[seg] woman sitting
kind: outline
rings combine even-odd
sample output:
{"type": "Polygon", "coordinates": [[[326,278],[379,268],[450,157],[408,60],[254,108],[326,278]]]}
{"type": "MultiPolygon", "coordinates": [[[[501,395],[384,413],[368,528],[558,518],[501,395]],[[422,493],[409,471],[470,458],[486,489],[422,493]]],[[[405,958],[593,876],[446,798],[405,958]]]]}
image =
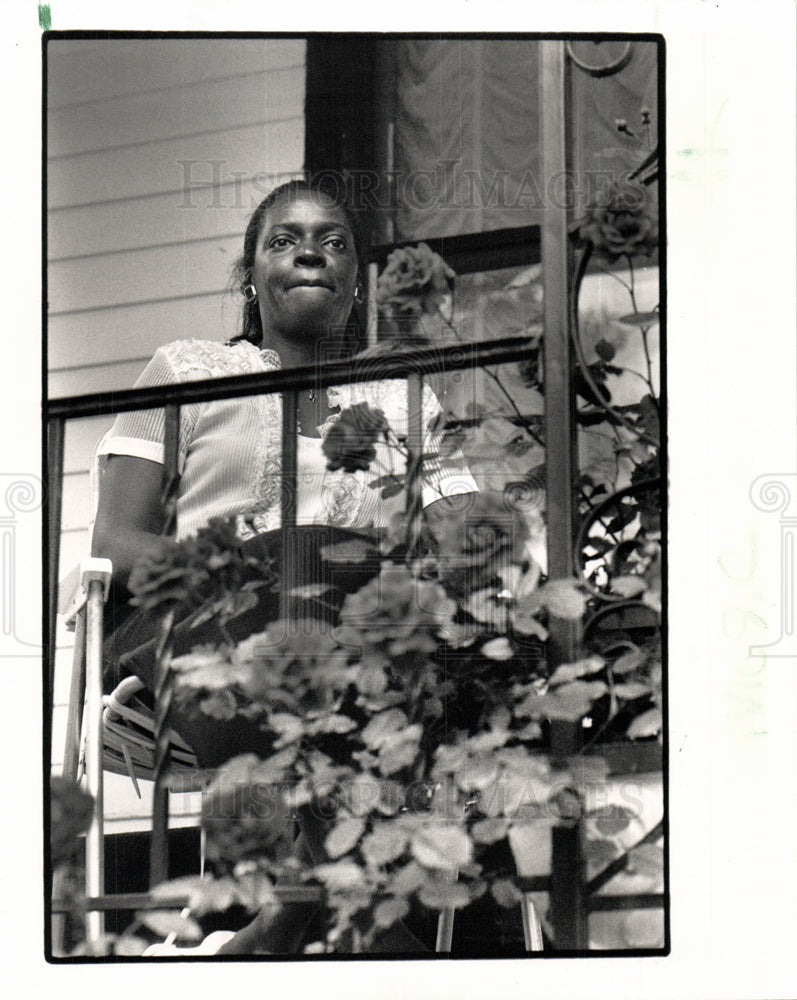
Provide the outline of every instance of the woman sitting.
{"type": "MultiPolygon", "coordinates": [[[[355,215],[345,204],[306,181],[293,181],[272,191],[252,214],[235,272],[245,299],[242,334],[232,342],[178,341],[160,348],[135,384],[149,386],[314,365],[349,356],[362,344],[355,302],[361,297],[361,242],[355,215]]],[[[280,526],[282,423],[280,397],[271,393],[182,406],[179,440],[179,489],[176,505],[176,540],[185,539],[216,517],[240,516],[240,536],[252,537],[252,551],[273,553],[278,548],[273,531],[280,526]]],[[[400,494],[385,500],[369,483],[379,477],[403,473],[403,457],[383,441],[377,443],[369,470],[330,470],[321,446],[343,409],[362,402],[381,410],[399,438],[407,432],[407,393],[405,380],[385,380],[302,392],[299,396],[296,519],[304,531],[296,537],[298,582],[309,582],[320,570],[320,546],[344,537],[342,529],[365,531],[387,525],[404,501],[400,494]]],[[[153,409],[120,415],[99,446],[99,499],[92,541],[92,554],[112,560],[115,598],[109,612],[109,627],[119,626],[126,615],[126,585],[136,559],[162,545],[163,410],[153,409]]],[[[423,503],[428,509],[446,504],[445,498],[475,492],[476,485],[458,454],[424,466],[423,503]]],[[[225,733],[210,735],[205,724],[201,735],[183,732],[204,764],[217,764],[240,751],[240,740],[225,746],[225,733]]],[[[141,614],[122,625],[110,647],[117,656],[151,638],[141,614]]],[[[425,427],[440,409],[428,386],[423,399],[425,427]]],[[[128,662],[151,689],[151,657],[145,665],[128,662]]],[[[276,596],[270,591],[262,594],[266,619],[276,614],[276,596]]],[[[356,589],[365,582],[361,573],[352,573],[342,589],[356,589]]],[[[264,614],[247,615],[263,629],[264,614]]],[[[191,644],[203,641],[192,631],[191,644]]],[[[424,451],[436,450],[428,440],[424,451]]]]}
{"type": "MultiPolygon", "coordinates": [[[[177,341],[159,349],[136,384],[148,386],[314,365],[349,356],[362,346],[356,304],[361,296],[361,242],[355,217],[341,200],[302,180],[277,188],[258,206],[248,225],[235,273],[245,300],[242,335],[230,342],[177,341]]],[[[182,405],[179,432],[179,486],[176,503],[176,540],[189,537],[215,517],[238,517],[239,533],[253,553],[263,556],[278,553],[281,501],[282,402],[274,393],[182,405]]],[[[138,611],[128,616],[126,583],[138,557],[156,554],[163,541],[164,515],[161,498],[164,445],[164,412],[153,409],[120,415],[99,446],[99,499],[92,541],[92,554],[109,558],[113,564],[115,598],[107,614],[112,632],[106,650],[123,671],[137,673],[151,690],[154,685],[156,616],[138,611]]],[[[383,380],[302,392],[299,396],[296,515],[301,548],[292,577],[299,584],[324,575],[318,554],[322,546],[352,531],[363,533],[386,525],[404,503],[401,495],[386,499],[368,485],[381,476],[404,473],[404,457],[380,440],[369,469],[329,469],[322,445],[343,410],[360,402],[382,411],[398,438],[407,433],[408,407],[405,380],[383,380]]],[[[263,732],[240,716],[230,723],[174,707],[169,723],[193,746],[202,765],[216,765],[242,752],[269,752],[263,732]]],[[[477,490],[460,454],[423,463],[422,499],[427,511],[477,490]]],[[[277,612],[277,598],[271,588],[260,588],[258,608],[229,624],[235,640],[262,629],[277,612]]],[[[176,628],[174,653],[183,652],[204,641],[201,630],[176,628]]],[[[362,587],[368,568],[331,580],[342,594],[362,587]]],[[[439,405],[427,386],[423,397],[424,427],[439,411],[439,405]]],[[[424,452],[435,452],[434,442],[427,440],[424,452]]]]}

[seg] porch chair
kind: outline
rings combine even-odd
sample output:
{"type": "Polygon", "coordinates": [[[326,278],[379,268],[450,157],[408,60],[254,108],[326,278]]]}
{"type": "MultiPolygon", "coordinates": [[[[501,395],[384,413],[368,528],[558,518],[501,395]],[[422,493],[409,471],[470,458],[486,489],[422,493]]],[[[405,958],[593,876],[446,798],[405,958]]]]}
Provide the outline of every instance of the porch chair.
{"type": "MultiPolygon", "coordinates": [[[[92,819],[86,834],[86,896],[92,899],[105,893],[104,846],[104,772],[129,775],[140,798],[139,779],[150,779],[153,774],[156,750],[153,713],[134,699],[145,685],[136,677],[124,678],[110,695],[103,694],[102,671],[102,648],[104,605],[109,592],[112,568],[108,559],[88,558],[81,560],[59,586],[59,613],[75,636],[64,754],[63,777],[77,782],[85,774],[87,791],[94,800],[92,819]]],[[[199,769],[194,751],[173,731],[170,735],[170,771],[180,778],[181,791],[200,790],[209,774],[199,769]]],[[[88,939],[95,940],[105,932],[103,911],[88,909],[86,927],[88,939]]]]}

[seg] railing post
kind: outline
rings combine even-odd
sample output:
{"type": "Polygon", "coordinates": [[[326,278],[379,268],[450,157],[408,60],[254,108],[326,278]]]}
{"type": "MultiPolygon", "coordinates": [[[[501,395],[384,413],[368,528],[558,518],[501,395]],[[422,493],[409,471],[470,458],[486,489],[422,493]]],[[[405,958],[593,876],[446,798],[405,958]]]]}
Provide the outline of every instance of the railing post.
{"type": "Polygon", "coordinates": [[[552,839],[552,862],[550,904],[550,917],[553,929],[554,946],[557,951],[583,951],[588,949],[588,928],[582,839],[583,833],[581,822],[577,822],[554,826],[551,831],[552,839]]]}
{"type": "Polygon", "coordinates": [[[48,639],[47,658],[48,680],[47,700],[48,722],[48,739],[52,737],[52,717],[55,670],[55,657],[60,539],[61,524],[62,486],[64,446],[64,418],[59,416],[50,416],[47,423],[48,471],[47,494],[48,538],[48,639]]]}
{"type": "MultiPolygon", "coordinates": [[[[150,862],[149,885],[153,887],[168,878],[168,845],[169,793],[167,783],[170,739],[169,712],[173,690],[170,665],[171,653],[169,648],[162,647],[157,665],[155,693],[156,698],[154,735],[156,746],[156,757],[154,771],[152,834],[150,849],[150,862]]],[[[164,510],[163,535],[172,536],[176,530],[178,485],[179,481],[179,432],[180,410],[179,404],[170,404],[165,407],[164,436],[164,465],[162,477],[162,499],[164,510]]]]}
{"type": "MultiPolygon", "coordinates": [[[[544,295],[544,367],[548,578],[573,577],[577,510],[576,497],[577,463],[575,427],[575,397],[569,323],[572,267],[572,252],[568,235],[568,200],[570,193],[568,111],[569,83],[565,42],[549,40],[540,42],[540,85],[542,148],[542,170],[547,196],[544,204],[541,237],[544,295]],[[564,196],[561,204],[552,200],[557,190],[564,196]],[[564,178],[564,185],[555,184],[556,178],[564,178]]],[[[552,878],[550,904],[556,950],[585,950],[588,936],[584,887],[581,823],[577,823],[552,828],[552,878]]],[[[551,616],[549,627],[548,653],[550,668],[577,659],[581,638],[580,623],[551,616]]],[[[571,720],[553,720],[550,735],[552,753],[564,760],[579,750],[580,726],[571,720]]]]}
{"type": "Polygon", "coordinates": [[[422,497],[421,492],[422,487],[420,474],[423,460],[423,417],[422,408],[423,378],[421,374],[412,373],[407,375],[408,427],[407,511],[409,522],[409,547],[408,556],[414,555],[421,536],[422,497]]]}
{"type": "Polygon", "coordinates": [[[294,594],[297,579],[295,558],[297,553],[294,546],[297,504],[297,477],[298,393],[293,390],[282,393],[281,519],[280,616],[283,621],[290,620],[296,601],[294,594]]]}
{"type": "MultiPolygon", "coordinates": [[[[87,595],[86,616],[86,635],[87,639],[86,658],[86,767],[87,789],[94,801],[92,820],[86,835],[86,893],[90,898],[105,892],[104,841],[104,810],[102,768],[102,634],[106,580],[101,574],[85,573],[85,587],[87,595]]],[[[96,941],[104,934],[104,914],[89,909],[86,926],[89,941],[96,941]]]]}
{"type": "MultiPolygon", "coordinates": [[[[572,360],[569,332],[569,309],[571,253],[568,235],[568,203],[570,176],[568,172],[568,122],[567,115],[568,83],[567,60],[564,41],[540,41],[540,85],[542,148],[542,171],[548,196],[544,204],[541,236],[544,294],[544,361],[548,574],[550,578],[572,577],[574,562],[573,543],[576,518],[575,487],[577,472],[575,438],[575,411],[572,360]],[[562,191],[563,203],[552,200],[556,191],[562,191]],[[564,178],[565,185],[555,184],[555,178],[564,178]]],[[[553,666],[576,659],[581,634],[576,623],[552,617],[548,652],[553,666]]]]}

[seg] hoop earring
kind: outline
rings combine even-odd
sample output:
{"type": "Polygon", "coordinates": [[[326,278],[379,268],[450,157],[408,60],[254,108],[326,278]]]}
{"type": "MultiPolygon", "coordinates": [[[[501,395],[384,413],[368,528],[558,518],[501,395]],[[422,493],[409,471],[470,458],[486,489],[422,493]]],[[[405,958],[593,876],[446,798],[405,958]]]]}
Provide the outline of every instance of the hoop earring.
{"type": "Polygon", "coordinates": [[[257,298],[257,292],[255,287],[251,282],[241,287],[241,292],[247,304],[251,304],[255,302],[257,298]]]}

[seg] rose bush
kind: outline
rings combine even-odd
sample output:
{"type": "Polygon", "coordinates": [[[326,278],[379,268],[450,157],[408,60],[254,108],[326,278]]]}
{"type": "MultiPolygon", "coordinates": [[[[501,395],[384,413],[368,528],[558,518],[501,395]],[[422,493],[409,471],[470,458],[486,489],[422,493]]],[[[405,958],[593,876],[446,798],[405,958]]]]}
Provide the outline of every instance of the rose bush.
{"type": "Polygon", "coordinates": [[[455,273],[438,254],[434,253],[424,242],[414,247],[410,246],[394,250],[388,257],[385,269],[378,278],[377,291],[377,304],[382,311],[391,313],[397,318],[418,318],[422,313],[435,314],[440,304],[453,287],[455,273]]]}
{"type": "Polygon", "coordinates": [[[178,543],[167,537],[162,537],[136,561],[128,581],[128,587],[133,595],[129,603],[148,609],[158,607],[166,611],[186,602],[198,608],[205,605],[209,613],[218,613],[222,622],[251,603],[250,585],[245,582],[247,577],[256,576],[261,586],[276,581],[268,562],[244,554],[243,543],[238,530],[245,518],[216,518],[212,519],[194,535],[178,543]]]}
{"type": "Polygon", "coordinates": [[[595,252],[611,261],[641,253],[650,255],[658,244],[658,222],[648,189],[643,185],[627,179],[608,184],[597,193],[593,203],[588,207],[579,229],[580,236],[591,244],[595,252]]]}
{"type": "MultiPolygon", "coordinates": [[[[266,759],[238,758],[219,770],[206,799],[205,815],[210,827],[209,855],[216,873],[193,887],[199,909],[224,909],[233,888],[258,879],[260,901],[279,877],[323,886],[329,917],[319,939],[305,946],[309,953],[368,949],[383,931],[421,908],[435,910],[483,907],[490,913],[516,907],[523,894],[521,878],[550,872],[552,827],[602,815],[590,809],[609,768],[598,755],[552,753],[553,728],[569,724],[590,744],[605,736],[660,741],[662,721],[660,646],[613,629],[573,663],[548,665],[544,645],[553,618],[584,622],[601,596],[591,576],[549,581],[530,557],[528,522],[506,487],[502,492],[485,491],[438,523],[427,523],[421,552],[408,541],[409,513],[384,532],[380,574],[345,600],[337,627],[330,631],[311,621],[277,622],[241,643],[192,653],[175,661],[179,689],[200,689],[207,714],[239,712],[271,734],[273,751],[266,759]],[[291,816],[308,810],[322,831],[323,861],[298,857],[284,833],[291,816]],[[244,696],[218,704],[225,675],[244,696]]],[[[585,538],[596,561],[610,562],[609,596],[660,608],[656,539],[640,540],[655,522],[655,501],[639,489],[585,538]]],[[[602,191],[581,225],[580,236],[609,261],[651,251],[658,236],[647,189],[628,181],[602,191]]],[[[393,252],[377,287],[380,311],[411,318],[436,311],[453,284],[453,271],[425,245],[393,252]]],[[[211,562],[233,585],[236,542],[225,545],[183,543],[190,555],[151,559],[142,590],[155,606],[210,576],[211,562]]],[[[368,470],[378,441],[400,448],[382,412],[362,403],[343,411],[322,445],[330,470],[368,470]]],[[[471,423],[503,420],[502,453],[522,458],[543,431],[513,400],[509,415],[493,416],[480,404],[471,405],[471,423]]],[[[591,872],[617,858],[616,836],[633,818],[628,811],[591,824],[585,854],[591,872]]],[[[600,409],[601,392],[593,392],[583,426],[651,430],[656,402],[652,398],[615,416],[600,409]]],[[[469,427],[440,419],[440,454],[468,444],[469,427]]],[[[580,480],[581,510],[602,507],[613,486],[580,480]]],[[[536,455],[516,487],[540,491],[545,469],[536,455]]],[[[591,379],[604,378],[614,357],[602,346],[591,379]]],[[[631,288],[633,314],[624,318],[646,334],[648,320],[637,309],[631,288]]],[[[654,462],[648,448],[638,466],[645,479],[654,462]]],[[[342,558],[365,558],[349,547],[342,558]]],[[[386,487],[407,486],[398,475],[386,487]]]]}
{"type": "Polygon", "coordinates": [[[501,572],[513,563],[520,564],[523,560],[524,548],[530,534],[526,522],[516,507],[504,495],[493,492],[483,492],[469,499],[469,503],[445,518],[436,529],[439,545],[440,576],[443,583],[457,593],[462,594],[478,590],[494,582],[501,572]]]}
{"type": "Polygon", "coordinates": [[[322,450],[327,459],[328,467],[332,472],[342,468],[348,474],[359,470],[367,471],[375,456],[375,442],[386,435],[389,427],[383,412],[363,402],[351,406],[345,409],[330,429],[322,444],[322,450]]]}

